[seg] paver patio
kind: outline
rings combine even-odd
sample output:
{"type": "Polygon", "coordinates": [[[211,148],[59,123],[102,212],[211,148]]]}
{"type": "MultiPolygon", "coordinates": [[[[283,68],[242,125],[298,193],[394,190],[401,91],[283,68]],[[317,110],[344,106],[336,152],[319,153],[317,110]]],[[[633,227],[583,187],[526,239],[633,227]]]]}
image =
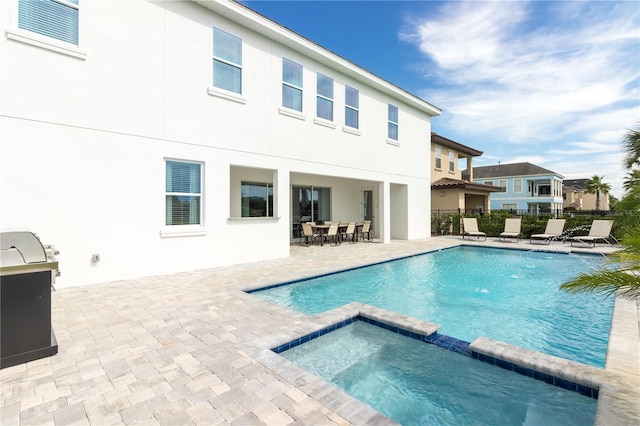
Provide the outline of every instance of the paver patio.
{"type": "MultiPolygon", "coordinates": [[[[440,237],[416,241],[394,241],[390,244],[366,243],[303,247],[292,245],[290,258],[57,290],[52,295],[52,320],[59,347],[57,355],[1,370],[0,421],[2,425],[54,424],[59,425],[162,424],[265,424],[269,425],[302,424],[385,424],[393,422],[369,407],[309,373],[295,367],[267,349],[291,335],[304,335],[323,326],[329,319],[325,316],[307,316],[269,303],[242,290],[359,266],[460,244],[462,239],[440,237]]],[[[638,303],[617,303],[606,369],[610,392],[601,393],[596,424],[640,424],[640,341],[638,303]]],[[[544,247],[532,247],[527,243],[500,243],[488,238],[486,245],[577,251],[558,242],[544,247]]]]}

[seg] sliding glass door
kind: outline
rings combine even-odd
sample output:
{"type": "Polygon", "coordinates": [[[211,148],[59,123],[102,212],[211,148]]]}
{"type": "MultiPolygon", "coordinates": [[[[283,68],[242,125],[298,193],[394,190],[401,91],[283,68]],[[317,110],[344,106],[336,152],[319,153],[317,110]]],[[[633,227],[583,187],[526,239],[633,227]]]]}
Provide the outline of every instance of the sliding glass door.
{"type": "Polygon", "coordinates": [[[331,220],[331,189],[311,186],[293,186],[292,193],[292,224],[293,238],[299,238],[301,230],[300,224],[308,221],[319,222],[327,220],[331,220]]]}

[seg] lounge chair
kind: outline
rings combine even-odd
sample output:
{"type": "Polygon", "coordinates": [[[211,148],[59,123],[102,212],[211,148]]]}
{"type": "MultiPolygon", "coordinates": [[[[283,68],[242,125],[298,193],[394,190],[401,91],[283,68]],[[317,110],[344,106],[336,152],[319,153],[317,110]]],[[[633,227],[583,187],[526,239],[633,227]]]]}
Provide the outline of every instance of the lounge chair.
{"type": "Polygon", "coordinates": [[[484,242],[486,239],[486,233],[479,231],[477,222],[477,218],[463,218],[463,240],[467,236],[471,237],[474,236],[479,240],[480,237],[484,237],[484,242]]]}
{"type": "Polygon", "coordinates": [[[549,219],[546,225],[545,233],[539,234],[532,234],[530,238],[530,243],[533,243],[534,240],[541,240],[542,243],[549,245],[552,240],[560,237],[563,233],[566,220],[564,219],[549,219]]]}
{"type": "Polygon", "coordinates": [[[586,243],[588,246],[595,247],[598,240],[602,240],[609,244],[610,244],[609,240],[610,236],[615,242],[615,238],[611,236],[611,232],[613,221],[611,220],[593,220],[588,236],[580,236],[572,237],[571,242],[571,247],[576,242],[586,243]]]}
{"type": "Polygon", "coordinates": [[[514,242],[519,242],[521,238],[521,218],[506,218],[505,223],[504,232],[499,234],[499,240],[505,241],[509,238],[514,238],[517,240],[514,242]]]}

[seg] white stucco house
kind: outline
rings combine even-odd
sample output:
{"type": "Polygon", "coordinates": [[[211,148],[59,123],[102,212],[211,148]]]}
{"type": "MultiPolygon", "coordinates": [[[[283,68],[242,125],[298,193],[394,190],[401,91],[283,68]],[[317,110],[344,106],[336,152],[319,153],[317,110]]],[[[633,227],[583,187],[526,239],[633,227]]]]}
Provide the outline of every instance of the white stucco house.
{"type": "Polygon", "coordinates": [[[25,228],[36,232],[44,243],[57,246],[61,273],[55,285],[65,287],[286,257],[301,219],[356,221],[372,218],[376,236],[382,244],[394,239],[416,239],[430,236],[430,120],[442,110],[234,1],[160,1],[7,0],[0,3],[0,191],[0,226],[4,229],[25,228]]]}

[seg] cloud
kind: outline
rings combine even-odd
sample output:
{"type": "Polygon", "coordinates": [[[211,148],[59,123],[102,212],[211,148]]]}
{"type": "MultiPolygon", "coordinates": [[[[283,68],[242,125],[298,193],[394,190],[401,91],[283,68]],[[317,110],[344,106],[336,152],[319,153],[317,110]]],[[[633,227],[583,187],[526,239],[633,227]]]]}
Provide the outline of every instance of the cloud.
{"type": "Polygon", "coordinates": [[[568,170],[553,170],[564,175],[603,175],[598,170],[603,167],[603,155],[615,163],[611,174],[621,181],[621,140],[626,130],[634,126],[640,116],[640,36],[640,11],[636,2],[591,2],[464,1],[446,3],[430,16],[409,18],[400,38],[417,46],[424,56],[421,68],[425,76],[425,87],[418,94],[444,108],[444,114],[433,121],[440,133],[461,137],[461,141],[484,151],[486,157],[521,159],[546,167],[550,156],[563,156],[567,161],[554,162],[568,170]]]}

